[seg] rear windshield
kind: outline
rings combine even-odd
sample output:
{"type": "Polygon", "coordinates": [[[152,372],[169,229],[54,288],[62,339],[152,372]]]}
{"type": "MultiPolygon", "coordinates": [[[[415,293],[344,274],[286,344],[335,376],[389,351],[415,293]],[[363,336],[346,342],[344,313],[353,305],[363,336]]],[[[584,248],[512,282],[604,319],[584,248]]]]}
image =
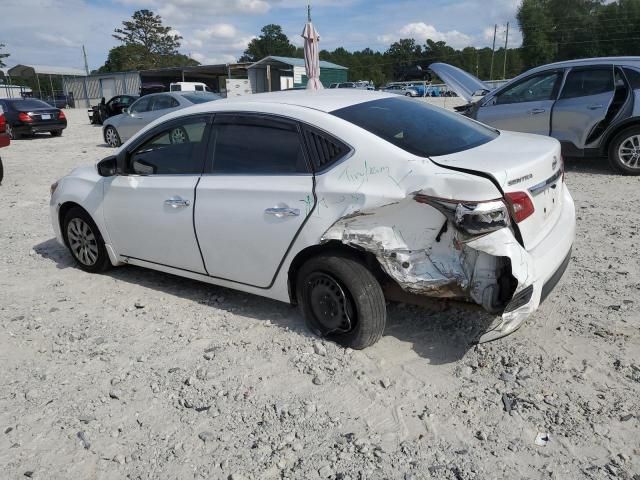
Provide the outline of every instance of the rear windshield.
{"type": "Polygon", "coordinates": [[[16,110],[25,110],[45,108],[51,108],[51,105],[39,100],[35,99],[26,99],[22,100],[9,100],[8,103],[16,110]]]}
{"type": "Polygon", "coordinates": [[[203,103],[215,100],[222,99],[219,95],[213,93],[205,92],[194,92],[192,93],[183,95],[183,97],[192,103],[196,104],[203,103]]]}
{"type": "Polygon", "coordinates": [[[497,131],[484,126],[462,116],[430,105],[423,101],[401,97],[399,98],[388,98],[366,102],[331,112],[332,114],[350,122],[415,155],[423,157],[445,155],[463,151],[489,142],[499,135],[497,131]]]}

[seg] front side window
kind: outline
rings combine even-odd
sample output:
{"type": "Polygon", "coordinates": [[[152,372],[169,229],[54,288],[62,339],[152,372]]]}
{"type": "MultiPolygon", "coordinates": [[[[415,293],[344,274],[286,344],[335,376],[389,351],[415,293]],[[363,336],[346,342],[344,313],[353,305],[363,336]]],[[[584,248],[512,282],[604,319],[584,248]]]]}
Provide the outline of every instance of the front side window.
{"type": "Polygon", "coordinates": [[[134,103],[130,108],[130,112],[133,113],[141,113],[149,111],[150,107],[150,103],[152,99],[151,97],[143,97],[134,103]]]}
{"type": "Polygon", "coordinates": [[[128,159],[127,166],[128,174],[151,175],[201,174],[203,169],[203,149],[206,127],[206,119],[199,118],[188,121],[178,123],[172,122],[171,126],[155,133],[141,145],[137,147],[128,159]]]}
{"type": "Polygon", "coordinates": [[[216,115],[214,123],[213,161],[212,174],[273,175],[283,175],[301,173],[307,173],[308,169],[302,145],[296,124],[276,119],[253,118],[245,115],[216,115]]]}
{"type": "Polygon", "coordinates": [[[179,106],[179,103],[173,97],[166,95],[162,95],[154,98],[152,109],[154,111],[162,110],[172,108],[179,106]]]}
{"type": "Polygon", "coordinates": [[[415,155],[423,157],[445,155],[462,151],[487,143],[499,136],[498,132],[460,115],[430,105],[425,102],[417,102],[402,96],[393,97],[361,103],[337,110],[330,113],[364,129],[400,148],[415,155]]]}
{"type": "Polygon", "coordinates": [[[565,99],[595,95],[614,91],[614,84],[613,71],[612,67],[604,68],[580,69],[570,71],[566,79],[561,96],[561,98],[565,99]]]}
{"type": "Polygon", "coordinates": [[[555,99],[558,84],[561,77],[560,72],[553,72],[549,73],[545,73],[532,76],[518,82],[518,83],[498,94],[496,98],[496,104],[507,104],[551,100],[555,99]]]}

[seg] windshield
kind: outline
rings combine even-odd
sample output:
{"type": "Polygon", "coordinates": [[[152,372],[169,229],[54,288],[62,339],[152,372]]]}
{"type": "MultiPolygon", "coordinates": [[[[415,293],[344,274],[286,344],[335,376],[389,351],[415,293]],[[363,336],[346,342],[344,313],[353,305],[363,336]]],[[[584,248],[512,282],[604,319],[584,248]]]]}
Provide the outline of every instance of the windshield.
{"type": "Polygon", "coordinates": [[[13,108],[17,110],[26,110],[46,108],[50,108],[52,106],[40,100],[34,99],[25,99],[23,100],[17,100],[9,101],[13,108]]]}
{"type": "Polygon", "coordinates": [[[361,103],[331,112],[336,116],[350,122],[415,155],[423,157],[445,155],[467,150],[489,142],[499,135],[497,131],[484,126],[456,113],[432,106],[424,102],[400,97],[398,98],[388,98],[361,103]]]}
{"type": "Polygon", "coordinates": [[[215,100],[222,99],[219,95],[213,93],[205,92],[195,92],[183,95],[183,98],[187,99],[190,102],[196,104],[203,103],[215,100]]]}

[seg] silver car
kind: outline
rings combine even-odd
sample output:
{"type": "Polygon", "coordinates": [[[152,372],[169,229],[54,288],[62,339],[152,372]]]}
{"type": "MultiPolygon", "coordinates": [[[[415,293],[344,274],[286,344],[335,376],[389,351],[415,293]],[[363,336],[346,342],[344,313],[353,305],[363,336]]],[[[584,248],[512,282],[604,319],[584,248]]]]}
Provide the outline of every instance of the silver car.
{"type": "Polygon", "coordinates": [[[420,96],[420,95],[417,89],[405,85],[395,84],[389,84],[382,88],[381,87],[381,91],[394,94],[403,95],[411,97],[416,97],[420,96]]]}
{"type": "Polygon", "coordinates": [[[451,65],[439,63],[431,64],[429,68],[446,82],[448,86],[469,103],[458,110],[470,117],[497,128],[553,136],[561,142],[563,155],[570,157],[607,156],[612,167],[624,174],[640,175],[640,57],[607,57],[560,62],[535,68],[520,75],[494,91],[471,74],[451,65]],[[472,98],[479,94],[484,95],[480,100],[472,98]]]}
{"type": "Polygon", "coordinates": [[[103,136],[106,143],[113,148],[118,147],[125,142],[146,125],[168,113],[197,104],[221,99],[222,97],[213,93],[207,92],[183,91],[185,92],[171,92],[152,94],[147,95],[140,98],[121,114],[108,118],[103,125],[103,136]]]}

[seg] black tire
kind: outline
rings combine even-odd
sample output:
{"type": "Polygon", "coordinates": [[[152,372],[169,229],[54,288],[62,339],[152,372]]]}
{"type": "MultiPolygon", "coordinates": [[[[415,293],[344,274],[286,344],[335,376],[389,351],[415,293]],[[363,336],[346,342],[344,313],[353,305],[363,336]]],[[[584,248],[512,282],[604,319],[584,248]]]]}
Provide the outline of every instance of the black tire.
{"type": "Polygon", "coordinates": [[[405,96],[412,97],[412,94],[409,92],[408,91],[405,95],[405,96]]]}
{"type": "Polygon", "coordinates": [[[640,144],[637,144],[636,154],[637,156],[635,161],[631,160],[630,163],[635,163],[635,165],[627,165],[624,160],[620,155],[620,147],[626,142],[633,137],[638,137],[638,142],[640,142],[640,125],[635,125],[625,129],[616,135],[609,146],[608,159],[611,167],[615,170],[626,175],[640,175],[640,144]]]}
{"type": "Polygon", "coordinates": [[[117,131],[114,126],[108,125],[104,130],[104,139],[106,144],[113,148],[120,147],[122,143],[117,131]]]}
{"type": "Polygon", "coordinates": [[[0,159],[0,185],[2,182],[4,173],[3,168],[3,166],[1,158],[0,159]]]}
{"type": "Polygon", "coordinates": [[[22,136],[21,135],[15,132],[12,126],[8,123],[6,125],[6,129],[5,133],[9,136],[11,140],[16,140],[20,138],[22,136]]]}
{"type": "Polygon", "coordinates": [[[58,137],[62,136],[63,130],[59,129],[60,130],[56,130],[50,131],[51,136],[54,137],[58,137]]]}
{"type": "Polygon", "coordinates": [[[108,256],[103,239],[97,227],[89,214],[83,209],[79,207],[72,207],[66,214],[62,223],[62,233],[66,244],[72,256],[80,268],[85,271],[92,273],[96,273],[103,272],[112,266],[108,256]],[[74,248],[73,240],[81,240],[78,232],[80,232],[79,225],[86,225],[93,237],[85,235],[83,242],[87,245],[82,254],[81,250],[84,247],[74,248]],[[90,256],[88,250],[92,251],[90,256]]]}
{"type": "Polygon", "coordinates": [[[376,343],[382,336],[386,323],[386,307],[384,295],[381,286],[369,269],[353,257],[340,254],[324,254],[310,259],[300,268],[296,280],[296,292],[297,300],[307,325],[315,334],[333,341],[345,347],[356,349],[363,349],[376,343]],[[327,324],[340,320],[340,326],[327,326],[327,324]],[[326,321],[320,321],[321,314],[331,318],[326,321]]]}

